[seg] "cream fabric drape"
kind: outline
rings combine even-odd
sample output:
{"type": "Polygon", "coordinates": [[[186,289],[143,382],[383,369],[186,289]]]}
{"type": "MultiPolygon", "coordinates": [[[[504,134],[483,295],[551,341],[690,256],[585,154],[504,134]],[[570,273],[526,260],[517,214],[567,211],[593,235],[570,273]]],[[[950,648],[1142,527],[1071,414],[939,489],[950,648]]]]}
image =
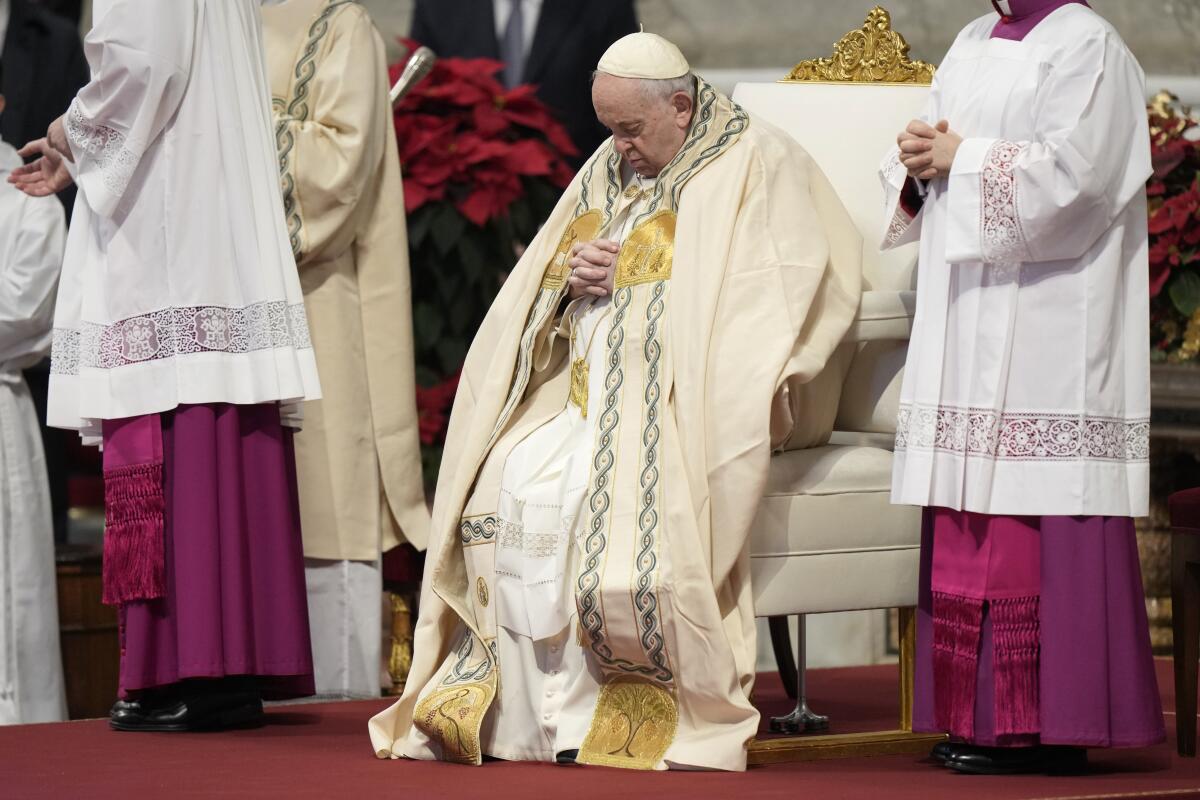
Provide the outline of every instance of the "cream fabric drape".
{"type": "MultiPolygon", "coordinates": [[[[673,176],[695,167],[680,184],[664,184],[660,207],[675,210],[677,217],[637,220],[647,237],[631,236],[622,247],[651,257],[633,269],[649,278],[613,295],[618,312],[606,342],[605,410],[597,438],[575,594],[587,660],[602,670],[604,683],[587,738],[597,754],[607,714],[624,698],[649,700],[654,720],[639,732],[634,758],[603,763],[649,768],[674,764],[736,770],[745,768],[745,744],[754,734],[759,716],[748,701],[754,674],[754,632],[746,538],[765,480],[771,448],[771,401],[790,376],[816,376],[858,310],[861,241],[825,178],[791,137],[759,120],[750,121],[702,82],[691,136],[717,147],[698,146],[673,176]],[[639,634],[629,606],[634,574],[645,572],[658,600],[652,605],[639,598],[647,628],[639,634]],[[636,507],[643,498],[648,464],[656,478],[651,539],[636,507]],[[661,569],[645,561],[634,541],[639,529],[663,559],[661,569]],[[659,234],[673,221],[673,257],[663,265],[659,234]],[[592,627],[596,607],[591,598],[601,598],[607,629],[592,627]],[[609,566],[597,573],[596,558],[609,566]]],[[[422,756],[412,731],[415,712],[422,733],[438,732],[437,758],[479,763],[478,729],[506,672],[489,645],[497,635],[487,587],[496,528],[486,512],[494,510],[503,451],[564,409],[568,386],[565,348],[543,333],[531,339],[559,302],[553,287],[573,235],[591,239],[622,187],[614,178],[617,160],[607,142],[577,177],[501,291],[468,355],[454,408],[438,490],[409,690],[394,706],[370,721],[373,749],[380,757],[422,756]],[[460,720],[447,728],[440,711],[460,720]],[[531,360],[547,366],[530,374],[531,360]]]]}
{"type": "Polygon", "coordinates": [[[305,405],[305,425],[295,441],[306,557],[370,561],[404,540],[423,550],[429,525],[421,472],[415,394],[410,281],[402,183],[388,94],[388,77],[383,43],[368,14],[356,3],[333,0],[291,0],[262,9],[287,225],[298,264],[316,360],[324,380],[324,399],[305,405]]]}

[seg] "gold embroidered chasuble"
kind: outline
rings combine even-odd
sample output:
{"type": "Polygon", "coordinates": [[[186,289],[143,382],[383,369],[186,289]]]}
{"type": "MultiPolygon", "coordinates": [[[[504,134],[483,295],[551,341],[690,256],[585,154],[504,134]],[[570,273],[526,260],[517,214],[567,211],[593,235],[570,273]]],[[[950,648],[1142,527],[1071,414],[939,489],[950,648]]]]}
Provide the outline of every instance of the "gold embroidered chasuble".
{"type": "MultiPolygon", "coordinates": [[[[859,305],[861,241],[825,178],[791,137],[743,112],[705,82],[699,80],[696,111],[682,149],[659,176],[618,257],[610,320],[604,332],[605,366],[590,471],[576,542],[578,567],[571,577],[578,624],[573,639],[602,677],[599,695],[578,761],[649,770],[669,764],[732,770],[745,769],[745,745],[756,732],[758,715],[748,700],[754,677],[755,647],[746,537],[766,480],[773,401],[788,381],[815,377],[846,331],[859,305]]],[[[606,236],[621,191],[620,160],[609,140],[583,167],[501,291],[471,347],[454,407],[439,484],[409,688],[400,700],[369,723],[373,746],[379,757],[421,756],[410,740],[414,726],[444,760],[481,763],[480,728],[492,705],[506,666],[497,659],[495,603],[491,602],[498,528],[495,510],[504,460],[516,445],[569,403],[571,370],[565,341],[550,334],[564,293],[571,244],[606,236]]]]}

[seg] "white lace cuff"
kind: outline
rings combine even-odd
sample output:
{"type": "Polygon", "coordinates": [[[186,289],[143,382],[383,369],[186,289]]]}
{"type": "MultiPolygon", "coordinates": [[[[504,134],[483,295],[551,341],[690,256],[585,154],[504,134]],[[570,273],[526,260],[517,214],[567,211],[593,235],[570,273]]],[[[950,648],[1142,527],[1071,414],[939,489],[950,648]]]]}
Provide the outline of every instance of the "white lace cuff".
{"type": "Polygon", "coordinates": [[[127,146],[127,140],[124,134],[110,127],[94,123],[83,115],[77,102],[73,102],[68,111],[65,122],[66,134],[75,158],[79,174],[86,175],[89,162],[99,172],[104,188],[118,199],[125,191],[139,162],[139,156],[127,146]]]}
{"type": "Polygon", "coordinates": [[[1016,160],[1029,144],[1000,139],[966,138],[959,145],[950,174],[947,211],[946,257],[949,264],[976,261],[992,265],[1013,265],[1029,260],[1028,248],[1020,217],[1018,180],[1014,170],[1016,160]]]}

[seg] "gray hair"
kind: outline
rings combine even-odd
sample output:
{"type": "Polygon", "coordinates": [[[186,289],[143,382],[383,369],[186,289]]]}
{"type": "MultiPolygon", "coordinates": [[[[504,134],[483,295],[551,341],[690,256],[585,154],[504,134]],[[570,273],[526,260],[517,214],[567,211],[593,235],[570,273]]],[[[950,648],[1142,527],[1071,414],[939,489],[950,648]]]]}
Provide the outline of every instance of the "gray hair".
{"type": "Polygon", "coordinates": [[[643,90],[648,97],[665,101],[678,92],[684,92],[695,102],[696,80],[694,73],[690,72],[676,78],[662,79],[642,79],[643,90]]]}
{"type": "MultiPolygon", "coordinates": [[[[684,75],[678,77],[666,79],[639,79],[645,98],[665,101],[678,92],[685,92],[695,103],[697,81],[694,73],[690,71],[684,75]]],[[[592,74],[592,81],[594,82],[600,71],[596,70],[592,74]]]]}

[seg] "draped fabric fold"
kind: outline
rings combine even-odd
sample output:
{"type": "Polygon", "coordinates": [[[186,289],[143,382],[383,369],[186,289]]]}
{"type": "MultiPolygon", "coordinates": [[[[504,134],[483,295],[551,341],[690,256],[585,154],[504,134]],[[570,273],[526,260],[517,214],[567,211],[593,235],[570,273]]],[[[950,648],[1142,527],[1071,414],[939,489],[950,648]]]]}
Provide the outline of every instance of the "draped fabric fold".
{"type": "MultiPolygon", "coordinates": [[[[861,240],[825,177],[789,136],[744,112],[701,79],[693,121],[678,156],[655,179],[622,244],[608,318],[591,346],[603,358],[588,371],[588,474],[575,541],[577,562],[571,567],[567,616],[578,620],[571,652],[583,656],[595,688],[577,734],[582,762],[655,770],[673,765],[744,770],[746,743],[754,734],[758,715],[750,703],[755,649],[745,549],[770,457],[772,401],[788,379],[808,380],[820,371],[850,325],[859,300],[861,240]],[[638,725],[621,728],[622,709],[639,709],[638,725]]],[[[497,626],[494,575],[500,538],[536,548],[539,544],[505,527],[498,513],[501,476],[512,448],[565,409],[571,397],[566,337],[554,337],[571,244],[607,235],[626,186],[611,139],[588,160],[504,286],[470,349],[455,402],[439,482],[409,689],[394,706],[372,719],[369,729],[376,754],[479,763],[506,710],[492,699],[520,677],[506,679],[503,638],[512,632],[497,626]]],[[[576,723],[564,712],[559,729],[576,723]]]]}

